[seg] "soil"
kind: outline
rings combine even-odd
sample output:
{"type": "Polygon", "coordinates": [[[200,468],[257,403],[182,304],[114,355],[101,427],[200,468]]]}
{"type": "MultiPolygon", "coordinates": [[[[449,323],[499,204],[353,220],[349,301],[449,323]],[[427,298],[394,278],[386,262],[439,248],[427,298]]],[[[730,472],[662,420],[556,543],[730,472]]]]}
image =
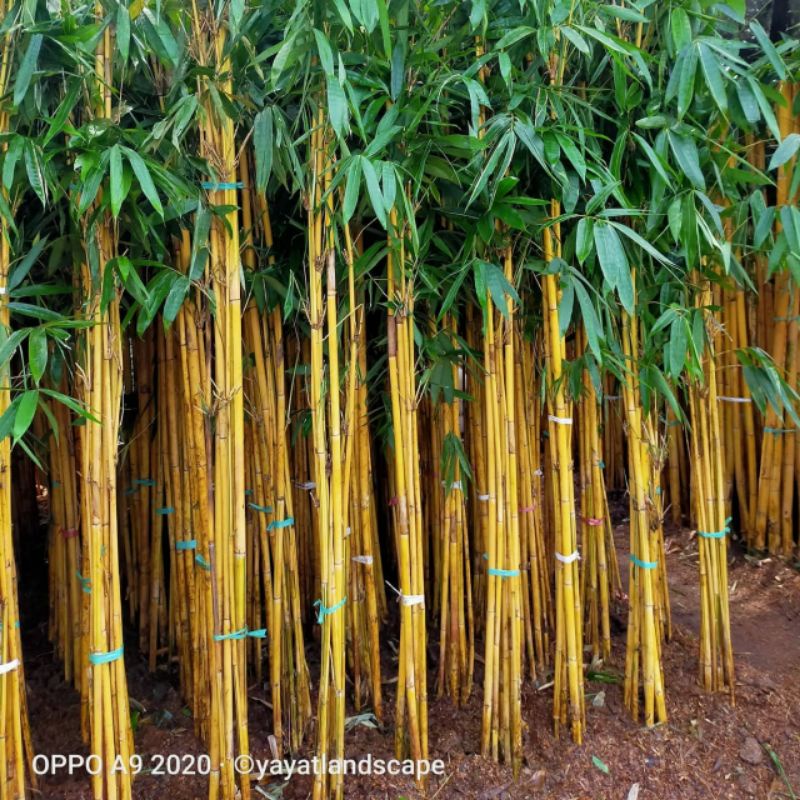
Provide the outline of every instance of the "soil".
{"type": "MultiPolygon", "coordinates": [[[[730,560],[732,634],[737,667],[735,707],[727,695],[706,695],[697,685],[697,632],[699,623],[696,542],[689,530],[668,531],[668,564],[674,635],[663,651],[669,722],[649,730],[631,721],[623,707],[621,683],[606,681],[623,669],[625,607],[617,606],[613,660],[602,668],[605,681],[587,681],[587,729],[583,746],[576,746],[565,736],[553,738],[551,689],[524,685],[524,766],[517,782],[509,769],[479,756],[481,705],[481,662],[476,663],[476,687],[467,706],[460,708],[430,692],[430,757],[444,760],[444,776],[429,779],[427,798],[472,798],[476,800],[512,800],[527,798],[646,800],[690,800],[694,798],[793,798],[800,795],[800,640],[800,575],[792,566],[777,560],[756,560],[735,551],[730,560]]],[[[24,650],[32,730],[37,754],[88,754],[80,735],[79,695],[64,683],[46,636],[46,623],[35,624],[42,610],[41,598],[23,599],[24,650]]],[[[135,746],[147,765],[153,754],[199,754],[203,751],[194,735],[191,717],[176,691],[174,675],[164,669],[151,676],[132,644],[126,655],[130,693],[136,705],[135,746]]],[[[346,737],[348,757],[393,757],[393,706],[396,666],[387,647],[385,664],[387,717],[382,727],[356,722],[346,737]]],[[[133,787],[136,800],[207,798],[205,777],[140,774],[133,787]]],[[[391,800],[423,797],[410,778],[374,776],[347,776],[346,797],[391,800]]],[[[38,796],[55,800],[89,800],[92,794],[86,774],[81,769],[74,776],[41,777],[38,796]]],[[[262,688],[252,687],[250,710],[251,751],[257,758],[269,758],[269,710],[257,699],[266,696],[262,688]]],[[[288,783],[269,777],[253,791],[253,798],[309,798],[312,779],[295,775],[288,783]]],[[[615,528],[621,558],[627,551],[627,520],[615,528]]]]}

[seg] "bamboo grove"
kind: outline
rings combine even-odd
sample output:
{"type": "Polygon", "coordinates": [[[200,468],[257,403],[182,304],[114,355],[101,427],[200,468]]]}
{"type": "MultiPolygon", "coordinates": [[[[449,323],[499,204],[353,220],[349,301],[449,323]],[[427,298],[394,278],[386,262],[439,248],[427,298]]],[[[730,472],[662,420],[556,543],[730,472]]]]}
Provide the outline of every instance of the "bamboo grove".
{"type": "MultiPolygon", "coordinates": [[[[665,534],[683,525],[696,532],[701,619],[697,679],[706,690],[735,693],[726,572],[730,545],[792,559],[798,549],[798,329],[800,90],[797,42],[770,34],[738,3],[561,0],[202,2],[99,0],[95,5],[0,0],[0,795],[31,797],[35,738],[28,717],[15,550],[39,529],[12,522],[21,491],[11,452],[33,465],[46,510],[50,641],[66,682],[81,696],[81,735],[107,767],[91,781],[95,799],[135,797],[131,776],[109,766],[135,752],[125,671],[130,658],[172,672],[210,762],[209,798],[251,797],[254,790],[233,764],[251,749],[249,701],[255,691],[269,710],[275,751],[344,758],[348,716],[368,712],[393,727],[397,757],[429,757],[428,698],[482,704],[480,751],[519,772],[527,733],[525,687],[552,688],[552,718],[534,723],[580,743],[588,738],[583,689],[587,671],[609,663],[624,673],[624,701],[633,721],[649,726],[667,721],[670,693],[661,662],[672,634],[665,534]],[[625,637],[612,641],[613,609],[628,619],[625,637]],[[618,539],[615,501],[630,530],[618,539]]],[[[314,778],[314,798],[343,797],[344,777],[323,769],[314,778]]]]}

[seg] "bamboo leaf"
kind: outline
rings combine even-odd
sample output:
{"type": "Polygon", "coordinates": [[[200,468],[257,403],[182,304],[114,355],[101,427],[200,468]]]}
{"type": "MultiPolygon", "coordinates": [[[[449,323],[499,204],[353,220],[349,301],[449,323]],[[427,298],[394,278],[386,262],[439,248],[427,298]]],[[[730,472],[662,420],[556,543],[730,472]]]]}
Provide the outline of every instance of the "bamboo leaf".
{"type": "Polygon", "coordinates": [[[315,28],[313,31],[317,46],[317,50],[323,70],[328,77],[334,76],[334,62],[332,50],[328,39],[323,32],[315,28]]]}
{"type": "Polygon", "coordinates": [[[273,149],[273,121],[271,109],[267,108],[257,114],[254,120],[253,131],[253,147],[255,156],[256,172],[256,190],[262,193],[266,191],[272,167],[273,149]]]}
{"type": "Polygon", "coordinates": [[[37,68],[39,55],[43,40],[43,34],[34,34],[31,38],[18,70],[14,88],[13,102],[14,106],[19,106],[24,99],[30,84],[33,75],[37,68]]]}
{"type": "Polygon", "coordinates": [[[12,433],[15,441],[17,441],[26,433],[32,422],[38,405],[39,395],[38,390],[27,390],[21,396],[19,400],[12,428],[12,433]]]}
{"type": "Polygon", "coordinates": [[[115,219],[118,217],[124,197],[123,182],[123,173],[122,154],[119,145],[115,145],[111,148],[110,157],[110,193],[112,214],[115,219]]]}
{"type": "Polygon", "coordinates": [[[796,133],[792,133],[785,137],[773,154],[770,160],[768,169],[771,171],[780,167],[787,163],[796,153],[800,147],[800,134],[796,133]]]}
{"type": "Polygon", "coordinates": [[[349,116],[348,107],[346,97],[341,85],[335,77],[328,76],[327,81],[327,90],[328,112],[331,125],[338,136],[344,136],[347,131],[349,116]]]}
{"type": "Polygon", "coordinates": [[[130,15],[125,3],[121,1],[118,7],[116,17],[116,43],[123,65],[127,64],[129,56],[130,36],[130,15]]]}
{"type": "Polygon", "coordinates": [[[756,18],[750,21],[749,27],[752,31],[779,79],[784,80],[787,74],[785,64],[771,41],[767,33],[756,18]]]}
{"type": "Polygon", "coordinates": [[[699,49],[699,54],[702,68],[708,88],[718,108],[726,114],[728,106],[726,93],[722,74],[716,57],[708,47],[704,44],[700,42],[699,49]]]}
{"type": "Polygon", "coordinates": [[[668,141],[680,169],[697,189],[705,190],[705,181],[701,169],[696,145],[693,139],[671,130],[668,133],[668,141]]]}
{"type": "Polygon", "coordinates": [[[615,229],[608,223],[598,222],[594,227],[594,237],[595,247],[603,274],[608,284],[617,291],[624,308],[632,314],[634,310],[633,287],[627,257],[623,246],[615,229]]]}
{"type": "Polygon", "coordinates": [[[384,206],[383,196],[378,178],[372,163],[366,158],[360,157],[363,174],[364,175],[370,200],[376,215],[385,230],[387,226],[386,210],[384,206]]]}
{"type": "Polygon", "coordinates": [[[28,341],[29,368],[34,381],[38,384],[42,377],[46,368],[48,357],[48,349],[46,329],[41,326],[32,330],[28,341]]]}
{"type": "Polygon", "coordinates": [[[123,147],[126,156],[139,183],[141,189],[159,216],[163,218],[164,214],[162,205],[148,168],[143,158],[133,150],[127,147],[123,147]]]}

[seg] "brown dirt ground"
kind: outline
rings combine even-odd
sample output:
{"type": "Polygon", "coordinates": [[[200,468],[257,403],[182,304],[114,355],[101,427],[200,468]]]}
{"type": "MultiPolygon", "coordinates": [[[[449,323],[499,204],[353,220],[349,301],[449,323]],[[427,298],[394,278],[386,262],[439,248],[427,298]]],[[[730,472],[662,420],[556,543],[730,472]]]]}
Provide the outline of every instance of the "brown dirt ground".
{"type": "MultiPolygon", "coordinates": [[[[665,647],[664,661],[669,723],[647,731],[625,715],[620,684],[587,682],[587,693],[593,701],[604,691],[604,704],[587,703],[587,732],[582,747],[552,736],[551,693],[526,684],[523,697],[525,765],[516,783],[509,769],[480,757],[480,662],[476,666],[476,689],[466,707],[455,709],[449,700],[430,700],[430,756],[445,760],[445,776],[430,780],[427,797],[511,800],[526,798],[650,800],[690,800],[694,798],[793,798],[789,784],[800,797],[800,635],[800,573],[776,559],[756,562],[739,554],[732,558],[730,575],[732,631],[737,666],[736,705],[732,707],[727,696],[704,694],[696,684],[698,611],[696,543],[685,529],[668,536],[668,565],[674,626],[673,640],[665,647]],[[762,746],[758,764],[745,762],[739,753],[750,735],[762,746]],[[607,767],[607,775],[595,764],[595,758],[607,767]],[[777,764],[782,765],[787,781],[781,780],[777,764]]],[[[62,682],[43,626],[28,630],[24,644],[32,730],[38,753],[88,753],[80,737],[78,695],[62,682]]],[[[151,753],[201,753],[190,719],[166,671],[150,676],[140,656],[127,654],[130,694],[145,710],[139,716],[135,735],[136,749],[146,761],[151,753]]],[[[136,800],[187,800],[207,797],[204,777],[140,775],[133,788],[136,800]]],[[[347,777],[346,797],[397,800],[422,796],[408,778],[347,777]]],[[[390,718],[382,729],[357,726],[347,735],[347,756],[392,757],[393,729],[390,718]]],[[[86,774],[41,780],[39,798],[89,800],[91,794],[86,774]]],[[[269,712],[260,702],[250,702],[251,750],[256,757],[269,758],[269,712]]],[[[617,607],[613,663],[603,669],[617,672],[623,663],[625,608],[617,607]]],[[[310,778],[294,777],[284,788],[282,800],[309,797],[310,778]]],[[[627,524],[616,526],[620,554],[626,552],[627,524]]],[[[386,710],[393,709],[394,682],[386,684],[386,710]]],[[[393,676],[397,670],[387,650],[384,675],[393,676]]],[[[250,696],[265,696],[257,687],[250,696]]]]}

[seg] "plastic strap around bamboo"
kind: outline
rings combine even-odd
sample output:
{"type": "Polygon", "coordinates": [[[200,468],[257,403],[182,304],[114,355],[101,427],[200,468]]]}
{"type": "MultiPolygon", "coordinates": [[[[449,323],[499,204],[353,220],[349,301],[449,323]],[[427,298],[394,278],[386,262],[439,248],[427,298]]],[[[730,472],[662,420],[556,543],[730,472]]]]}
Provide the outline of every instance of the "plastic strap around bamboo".
{"type": "Polygon", "coordinates": [[[560,417],[553,415],[548,415],[548,420],[554,423],[562,425],[573,425],[573,418],[560,417]]]}
{"type": "Polygon", "coordinates": [[[190,539],[186,540],[180,540],[176,541],[175,545],[175,549],[179,551],[189,551],[195,549],[197,545],[196,539],[190,539]]]}
{"type": "Polygon", "coordinates": [[[253,490],[251,489],[245,489],[244,491],[244,495],[247,496],[252,496],[253,494],[253,490]]]}
{"type": "Polygon", "coordinates": [[[5,295],[7,292],[7,287],[3,286],[0,286],[0,296],[5,295]]]}
{"type": "Polygon", "coordinates": [[[245,188],[243,182],[226,182],[204,181],[200,184],[204,190],[211,191],[235,189],[241,189],[245,188]]]}
{"type": "Polygon", "coordinates": [[[483,502],[488,502],[490,499],[490,494],[478,494],[477,497],[478,501],[483,502]]]}
{"type": "Polygon", "coordinates": [[[606,394],[603,399],[608,401],[615,400],[613,401],[619,400],[621,399],[621,395],[616,395],[606,394]]]}
{"type": "Polygon", "coordinates": [[[351,557],[351,561],[362,564],[367,565],[373,565],[373,555],[357,555],[351,557]]]}
{"type": "Polygon", "coordinates": [[[779,435],[791,433],[794,433],[796,429],[782,428],[777,428],[766,426],[764,429],[764,433],[768,433],[774,435],[779,435]]]}
{"type": "Polygon", "coordinates": [[[198,552],[195,556],[195,560],[198,565],[203,569],[209,571],[211,570],[211,566],[209,562],[198,552]]]}
{"type": "Polygon", "coordinates": [[[568,555],[564,555],[558,552],[555,552],[555,556],[558,561],[564,564],[570,564],[575,561],[580,559],[580,555],[577,550],[572,553],[568,555]]]}
{"type": "Polygon", "coordinates": [[[407,606],[418,605],[420,604],[424,606],[425,600],[424,594],[410,595],[405,595],[396,587],[387,580],[384,582],[397,594],[398,598],[402,605],[407,606]]]}
{"type": "Polygon", "coordinates": [[[213,638],[218,642],[229,640],[240,640],[247,637],[258,638],[265,638],[267,635],[267,629],[249,630],[246,626],[238,630],[227,634],[215,634],[213,638]]]}
{"type": "Polygon", "coordinates": [[[316,600],[313,605],[318,608],[317,619],[317,624],[323,624],[324,618],[343,608],[347,600],[346,594],[342,599],[330,607],[324,605],[321,599],[316,600]]]}
{"type": "Polygon", "coordinates": [[[724,402],[742,404],[747,404],[752,402],[752,398],[746,397],[739,397],[719,395],[717,397],[717,401],[724,402]]]}
{"type": "Polygon", "coordinates": [[[294,524],[294,517],[289,517],[282,520],[274,520],[267,525],[268,530],[275,529],[279,529],[283,528],[288,527],[294,524]]]}
{"type": "Polygon", "coordinates": [[[534,476],[539,477],[543,477],[544,473],[542,469],[538,468],[533,472],[534,476]]]}
{"type": "Polygon", "coordinates": [[[149,478],[137,478],[132,481],[132,484],[138,487],[156,487],[156,480],[149,478]]]}
{"type": "Polygon", "coordinates": [[[79,535],[79,530],[76,528],[63,528],[60,530],[61,536],[65,539],[74,538],[79,535]]]}
{"type": "Polygon", "coordinates": [[[583,521],[588,525],[594,527],[598,527],[603,525],[604,518],[600,518],[586,517],[583,521]]]}
{"type": "Polygon", "coordinates": [[[89,579],[83,576],[79,570],[76,570],[76,576],[81,584],[83,592],[88,594],[91,593],[91,584],[89,579]]]}
{"type": "Polygon", "coordinates": [[[643,569],[655,569],[658,565],[658,561],[643,561],[633,554],[630,554],[629,557],[630,562],[639,567],[643,569]]]}
{"type": "MultiPolygon", "coordinates": [[[[454,481],[450,483],[448,491],[453,490],[462,491],[462,483],[459,479],[458,481],[454,481]]],[[[446,481],[442,481],[442,486],[447,489],[447,485],[446,481]]]]}
{"type": "Polygon", "coordinates": [[[697,530],[698,536],[708,539],[723,539],[730,531],[730,524],[732,520],[732,516],[725,519],[725,525],[722,530],[709,532],[697,530]]]}
{"type": "Polygon", "coordinates": [[[89,654],[89,661],[91,664],[96,666],[113,662],[122,657],[124,648],[121,645],[119,648],[106,652],[95,652],[89,654]]]}
{"type": "Polygon", "coordinates": [[[175,513],[174,507],[169,506],[165,507],[161,507],[156,510],[156,514],[163,516],[169,515],[175,513]]]}
{"type": "Polygon", "coordinates": [[[263,506],[253,502],[248,503],[248,507],[255,511],[262,513],[269,514],[273,512],[272,506],[263,506]]]}
{"type": "Polygon", "coordinates": [[[520,574],[520,569],[505,569],[493,567],[489,567],[487,570],[487,575],[502,578],[518,577],[520,574]]]}
{"type": "Polygon", "coordinates": [[[0,676],[11,672],[15,670],[19,667],[20,663],[19,659],[14,659],[10,661],[2,664],[0,664],[0,676]]]}
{"type": "Polygon", "coordinates": [[[306,481],[304,482],[295,482],[295,485],[299,488],[303,490],[310,491],[316,489],[316,483],[313,481],[306,481]]]}

